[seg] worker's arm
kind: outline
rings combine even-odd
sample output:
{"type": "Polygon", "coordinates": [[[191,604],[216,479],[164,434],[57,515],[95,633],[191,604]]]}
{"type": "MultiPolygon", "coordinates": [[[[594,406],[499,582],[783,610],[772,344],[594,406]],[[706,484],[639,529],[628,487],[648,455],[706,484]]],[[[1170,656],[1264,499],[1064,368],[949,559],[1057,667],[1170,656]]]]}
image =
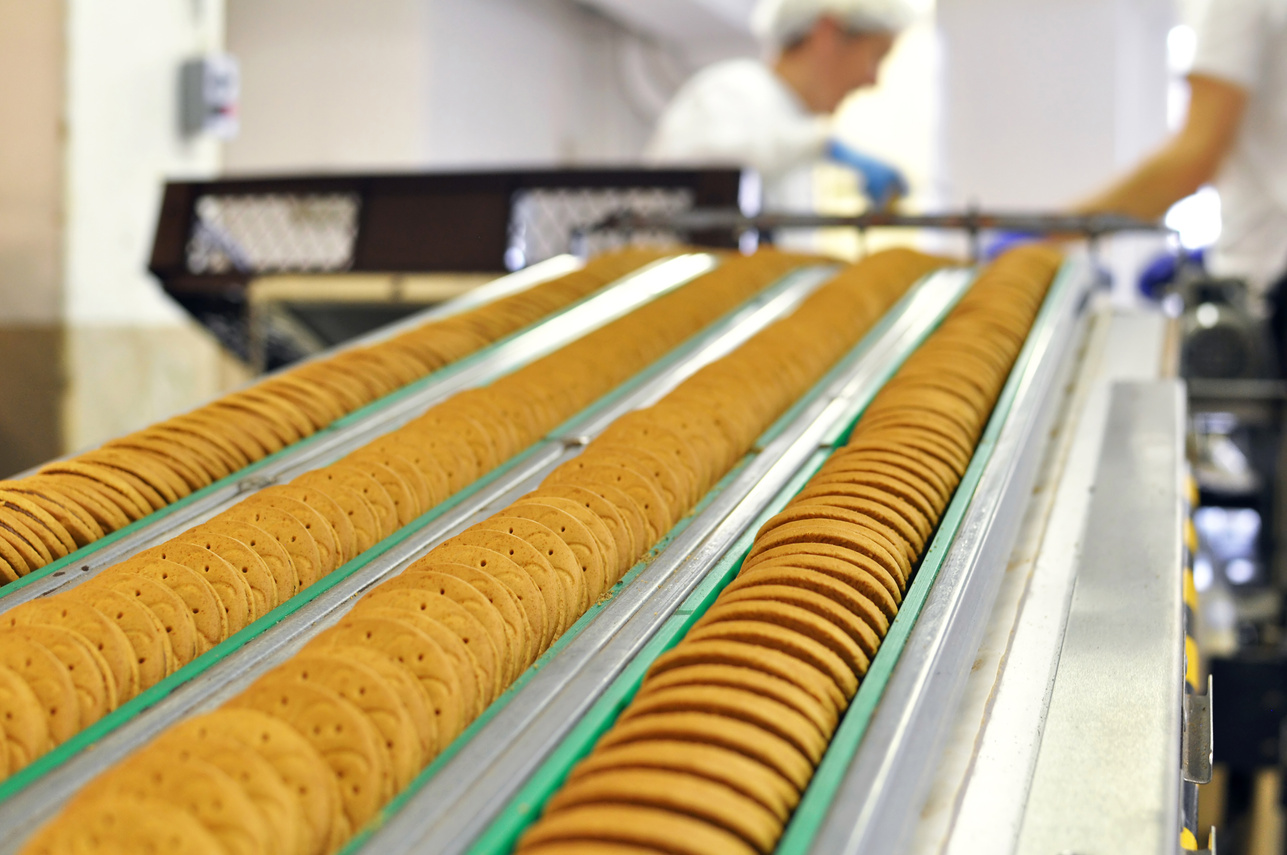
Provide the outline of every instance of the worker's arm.
{"type": "Polygon", "coordinates": [[[1213,77],[1196,74],[1190,76],[1191,95],[1188,116],[1184,126],[1170,141],[1131,172],[1100,193],[1074,207],[1079,214],[1118,213],[1151,220],[1160,218],[1175,203],[1193,193],[1212,180],[1233,145],[1246,106],[1247,92],[1241,86],[1213,77]]]}

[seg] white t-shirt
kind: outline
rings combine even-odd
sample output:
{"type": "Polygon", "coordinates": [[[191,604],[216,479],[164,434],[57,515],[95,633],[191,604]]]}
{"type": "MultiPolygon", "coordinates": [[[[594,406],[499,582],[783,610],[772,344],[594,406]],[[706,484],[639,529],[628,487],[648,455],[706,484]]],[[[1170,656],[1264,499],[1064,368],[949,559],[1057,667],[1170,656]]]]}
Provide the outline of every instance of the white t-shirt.
{"type": "Polygon", "coordinates": [[[683,85],[665,111],[644,154],[649,162],[672,165],[734,165],[755,168],[761,175],[764,211],[808,213],[814,212],[813,167],[822,159],[829,134],[829,119],[810,113],[801,100],[771,68],[754,59],[734,59],[708,66],[683,85]]]}
{"type": "Polygon", "coordinates": [[[1287,0],[1212,0],[1198,31],[1198,46],[1192,72],[1235,84],[1247,90],[1248,102],[1235,144],[1214,182],[1222,201],[1222,232],[1209,262],[1216,275],[1246,277],[1255,291],[1263,291],[1287,271],[1287,0]]]}

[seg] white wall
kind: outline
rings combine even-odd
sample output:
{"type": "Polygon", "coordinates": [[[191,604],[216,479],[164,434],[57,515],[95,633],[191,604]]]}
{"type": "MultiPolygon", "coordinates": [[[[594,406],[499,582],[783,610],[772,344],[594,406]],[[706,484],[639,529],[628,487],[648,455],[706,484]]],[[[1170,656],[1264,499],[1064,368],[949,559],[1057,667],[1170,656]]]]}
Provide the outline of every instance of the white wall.
{"type": "Polygon", "coordinates": [[[621,27],[569,0],[370,0],[362,5],[334,0],[228,0],[228,46],[241,60],[243,76],[242,134],[226,148],[228,172],[350,170],[576,164],[628,160],[641,148],[650,126],[646,119],[635,115],[619,87],[617,56],[621,27]]]}
{"type": "Polygon", "coordinates": [[[56,324],[61,314],[61,224],[63,213],[63,150],[61,129],[64,74],[64,12],[60,3],[25,0],[0,0],[0,101],[3,131],[0,135],[0,324],[56,324]]]}
{"type": "Polygon", "coordinates": [[[939,180],[946,202],[958,205],[974,202],[993,207],[1044,208],[1067,204],[1088,194],[1157,144],[1166,135],[1166,36],[1172,17],[1172,0],[938,0],[938,18],[943,46],[942,83],[943,109],[940,139],[939,180]]]}
{"type": "Polygon", "coordinates": [[[223,48],[223,0],[65,0],[67,44],[63,170],[65,215],[62,223],[65,383],[61,418],[66,450],[79,449],[145,425],[218,394],[244,378],[220,347],[173,302],[146,269],[165,180],[214,177],[220,169],[220,144],[208,139],[184,140],[179,129],[178,71],[183,60],[223,48]]]}
{"type": "Polygon", "coordinates": [[[211,140],[185,141],[179,133],[178,74],[182,60],[223,47],[223,0],[112,0],[69,0],[67,25],[66,162],[66,318],[74,324],[179,324],[185,317],[146,269],[165,179],[210,178],[220,169],[219,144],[211,140]]]}
{"type": "Polygon", "coordinates": [[[415,168],[423,162],[423,121],[427,83],[424,3],[415,0],[227,0],[227,41],[229,51],[240,59],[242,79],[241,131],[226,148],[226,168],[233,173],[287,171],[415,168]]]}

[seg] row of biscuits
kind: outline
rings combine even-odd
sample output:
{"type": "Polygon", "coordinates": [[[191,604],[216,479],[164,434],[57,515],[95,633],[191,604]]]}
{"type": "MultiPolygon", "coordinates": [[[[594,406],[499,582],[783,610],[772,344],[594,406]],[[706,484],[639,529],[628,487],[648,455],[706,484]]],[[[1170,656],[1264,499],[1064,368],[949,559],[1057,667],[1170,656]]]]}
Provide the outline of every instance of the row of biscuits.
{"type": "Polygon", "coordinates": [[[6,749],[0,771],[12,774],[239,631],[522,450],[541,435],[774,280],[799,261],[768,250],[753,257],[738,258],[488,387],[463,392],[429,409],[425,414],[336,462],[264,490],[162,544],[112,566],[77,587],[15,607],[0,616],[0,731],[6,749]],[[556,385],[565,391],[558,396],[540,391],[556,385]]]}
{"type": "Polygon", "coordinates": [[[381,343],[349,349],[332,357],[298,366],[192,411],[112,441],[100,448],[43,466],[36,475],[0,483],[0,584],[15,580],[326,427],[339,418],[564,307],[662,255],[657,251],[631,248],[591,260],[583,269],[471,310],[425,324],[381,343]]]}
{"type": "Polygon", "coordinates": [[[287,663],[263,675],[221,709],[179,724],[88,787],[26,847],[29,853],[67,852],[89,836],[127,846],[157,845],[160,831],[134,819],[163,813],[184,830],[187,851],[320,853],[333,850],[370,819],[641,558],[743,454],[766,427],[828,369],[916,279],[942,263],[910,252],[889,252],[871,258],[827,283],[792,315],[765,329],[733,353],[694,374],[656,405],[621,418],[571,462],[553,471],[536,490],[488,519],[441,544],[398,576],[375,587],[337,624],[323,631],[287,663]],[[211,767],[214,740],[249,765],[261,760],[277,767],[280,784],[297,796],[290,809],[230,814],[226,806],[255,803],[249,787],[211,767]],[[189,768],[209,786],[178,787],[189,768]]]}
{"type": "Polygon", "coordinates": [[[988,268],[941,326],[875,397],[845,447],[833,455],[786,508],[762,525],[738,574],[678,644],[655,661],[634,698],[545,806],[543,816],[525,832],[517,849],[520,853],[659,852],[698,855],[769,853],[774,848],[895,615],[914,569],[959,482],[1059,264],[1058,254],[1044,248],[1015,249],[988,268]]]}

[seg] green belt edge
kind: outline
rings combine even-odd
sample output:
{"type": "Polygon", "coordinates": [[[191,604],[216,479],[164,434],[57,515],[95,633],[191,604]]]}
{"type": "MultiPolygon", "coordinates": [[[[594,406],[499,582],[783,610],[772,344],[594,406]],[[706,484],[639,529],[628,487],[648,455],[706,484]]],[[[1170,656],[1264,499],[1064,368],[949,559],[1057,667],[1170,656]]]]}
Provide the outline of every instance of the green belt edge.
{"type": "MultiPolygon", "coordinates": [[[[0,801],[12,797],[158,703],[185,684],[197,678],[394,547],[408,539],[464,501],[523,464],[542,447],[537,443],[384,539],[229,638],[0,783],[0,801]]],[[[752,311],[788,289],[809,267],[790,271],[742,304],[717,320],[553,431],[557,434],[575,430],[576,425],[594,417],[598,412],[702,347],[714,335],[727,328],[741,314],[752,311]]],[[[481,351],[333,423],[327,430],[360,418],[410,394],[425,383],[484,357],[487,351],[481,351]]],[[[125,536],[132,529],[158,518],[199,497],[196,493],[110,536],[125,536]]],[[[319,433],[233,475],[238,478],[284,454],[298,449],[323,432],[319,433]]],[[[692,282],[692,277],[653,298],[659,297],[692,282]]],[[[107,544],[109,537],[83,549],[82,553],[107,544]]],[[[529,329],[554,321],[563,311],[529,329]]],[[[492,345],[497,348],[512,335],[492,345]]],[[[57,565],[48,565],[46,571],[55,571],[57,565]]]]}
{"type": "MultiPolygon", "coordinates": [[[[546,802],[565,781],[573,766],[586,756],[632,699],[654,661],[678,642],[713,603],[720,592],[737,575],[760,526],[779,511],[803,488],[836,448],[844,444],[871,399],[863,402],[847,425],[828,441],[830,447],[815,453],[613,683],[510,802],[501,815],[472,845],[468,855],[493,855],[510,852],[525,829],[538,817],[546,802]]],[[[962,520],[1008,415],[1036,345],[1031,336],[1017,359],[970,464],[889,631],[775,850],[778,855],[794,855],[808,851],[854,756],[962,520]]],[[[1067,266],[1052,285],[1033,329],[1053,315],[1058,294],[1072,285],[1067,266]]],[[[899,359],[891,364],[883,381],[887,381],[911,352],[937,327],[937,322],[899,359]]],[[[944,307],[939,323],[954,303],[944,307]]]]}
{"type": "MultiPolygon", "coordinates": [[[[641,650],[513,798],[498,817],[469,848],[469,855],[493,855],[510,852],[525,829],[538,817],[546,802],[561,786],[574,765],[584,758],[632,699],[654,661],[681,640],[691,626],[705,613],[725,586],[737,575],[760,527],[790,501],[825,462],[835,448],[844,444],[875,393],[936,328],[968,288],[968,283],[941,306],[936,320],[894,359],[884,364],[881,379],[864,401],[857,402],[853,416],[823,439],[823,447],[814,453],[692,593],[641,650]]],[[[828,385],[851,370],[889,326],[904,312],[916,292],[914,288],[867,334],[859,345],[827,374],[809,394],[784,414],[756,445],[761,448],[786,428],[828,385]]]]}

